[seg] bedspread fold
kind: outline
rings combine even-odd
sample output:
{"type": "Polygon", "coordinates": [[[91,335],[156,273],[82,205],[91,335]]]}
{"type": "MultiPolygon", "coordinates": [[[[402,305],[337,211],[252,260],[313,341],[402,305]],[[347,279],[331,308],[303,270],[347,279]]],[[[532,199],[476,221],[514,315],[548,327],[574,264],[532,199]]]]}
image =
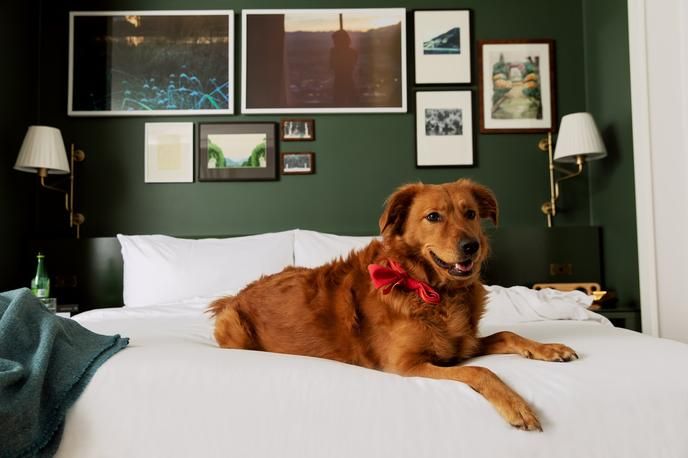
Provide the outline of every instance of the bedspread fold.
{"type": "Polygon", "coordinates": [[[128,339],[118,335],[110,336],[100,335],[88,330],[73,320],[56,316],[45,308],[27,288],[0,293],[0,457],[45,456],[53,454],[59,444],[66,412],[82,392],[97,369],[109,358],[128,344],[128,339]]]}

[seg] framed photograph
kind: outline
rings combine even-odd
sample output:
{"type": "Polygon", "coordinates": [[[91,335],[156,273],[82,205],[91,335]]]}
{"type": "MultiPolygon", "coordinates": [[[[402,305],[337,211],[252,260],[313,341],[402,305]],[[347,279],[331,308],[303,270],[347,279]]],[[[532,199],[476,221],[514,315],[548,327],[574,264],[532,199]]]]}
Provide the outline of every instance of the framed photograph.
{"type": "Polygon", "coordinates": [[[145,143],[144,166],[146,183],[168,183],[193,182],[193,136],[194,124],[190,122],[164,122],[160,123],[145,123],[145,143]]]}
{"type": "Polygon", "coordinates": [[[543,132],[555,129],[556,116],[554,63],[554,41],[546,38],[541,40],[488,40],[479,42],[480,92],[480,132],[485,133],[496,133],[509,132],[514,133],[543,132]]]}
{"type": "Polygon", "coordinates": [[[233,33],[234,13],[230,10],[201,10],[197,11],[144,11],[70,12],[68,95],[68,116],[160,115],[185,115],[232,114],[234,102],[233,61],[234,37],[233,33]]]}
{"type": "Polygon", "coordinates": [[[314,119],[284,119],[280,121],[281,141],[311,141],[315,140],[314,119]]]}
{"type": "Polygon", "coordinates": [[[298,174],[311,174],[315,173],[315,154],[312,152],[289,152],[281,154],[281,172],[283,175],[298,174]]]}
{"type": "Polygon", "coordinates": [[[407,112],[406,86],[406,11],[402,8],[387,9],[312,9],[242,10],[242,113],[252,114],[283,113],[338,113],[407,112]]]}
{"type": "Polygon", "coordinates": [[[235,181],[258,180],[277,180],[276,147],[276,123],[248,123],[238,122],[236,123],[201,123],[198,128],[197,143],[198,181],[235,181]]]}
{"type": "Polygon", "coordinates": [[[462,91],[416,91],[416,167],[473,166],[472,92],[468,90],[462,91]]]}
{"type": "Polygon", "coordinates": [[[414,44],[415,66],[415,84],[458,84],[471,82],[471,61],[470,10],[416,10],[414,14],[414,44]]]}

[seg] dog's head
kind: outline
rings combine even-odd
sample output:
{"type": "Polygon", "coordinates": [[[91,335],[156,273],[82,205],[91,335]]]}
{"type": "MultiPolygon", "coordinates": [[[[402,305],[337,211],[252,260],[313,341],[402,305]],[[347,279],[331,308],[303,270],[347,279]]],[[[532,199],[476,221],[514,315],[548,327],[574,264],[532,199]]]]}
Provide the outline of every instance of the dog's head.
{"type": "Polygon", "coordinates": [[[388,198],[386,207],[379,220],[380,230],[390,254],[410,263],[413,267],[420,267],[427,278],[434,285],[455,285],[478,281],[482,263],[488,255],[488,243],[481,226],[481,218],[488,218],[496,225],[498,217],[498,207],[494,194],[487,188],[467,179],[462,179],[455,182],[438,185],[410,184],[400,188],[388,198]]]}

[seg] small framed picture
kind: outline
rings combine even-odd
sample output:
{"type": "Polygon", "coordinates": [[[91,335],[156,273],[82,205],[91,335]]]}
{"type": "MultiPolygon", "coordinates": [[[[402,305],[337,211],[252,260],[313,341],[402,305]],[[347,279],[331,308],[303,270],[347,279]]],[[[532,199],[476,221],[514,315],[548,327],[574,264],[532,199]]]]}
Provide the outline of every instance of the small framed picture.
{"type": "Polygon", "coordinates": [[[193,122],[161,122],[159,123],[145,123],[145,143],[144,166],[146,183],[170,183],[193,182],[193,122]]]}
{"type": "Polygon", "coordinates": [[[471,50],[470,25],[470,10],[416,10],[414,14],[414,44],[415,66],[415,84],[446,84],[471,83],[471,50]]]}
{"type": "Polygon", "coordinates": [[[539,40],[485,40],[479,42],[479,57],[480,79],[479,84],[480,106],[480,132],[485,133],[527,133],[544,132],[555,129],[556,116],[554,64],[554,41],[549,39],[539,40]]]}
{"type": "Polygon", "coordinates": [[[276,151],[276,123],[249,123],[237,122],[235,123],[201,123],[198,128],[197,143],[197,153],[198,175],[199,181],[236,181],[259,180],[277,180],[276,151]]]}
{"type": "Polygon", "coordinates": [[[312,152],[289,152],[281,154],[281,171],[283,175],[296,174],[311,174],[315,173],[315,154],[312,152]]]}
{"type": "Polygon", "coordinates": [[[463,91],[416,91],[416,167],[473,166],[472,94],[470,90],[463,91]]]}
{"type": "Polygon", "coordinates": [[[280,121],[281,141],[311,141],[315,140],[314,119],[284,119],[280,121]]]}

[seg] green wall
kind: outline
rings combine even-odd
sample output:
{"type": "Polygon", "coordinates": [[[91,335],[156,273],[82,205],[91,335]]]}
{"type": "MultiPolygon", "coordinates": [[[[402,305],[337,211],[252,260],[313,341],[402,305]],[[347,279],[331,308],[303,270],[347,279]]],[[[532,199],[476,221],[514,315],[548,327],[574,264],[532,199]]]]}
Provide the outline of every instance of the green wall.
{"type": "MultiPolygon", "coordinates": [[[[92,1],[42,1],[43,13],[42,65],[53,71],[40,73],[40,120],[62,129],[66,142],[75,142],[88,153],[86,162],[80,165],[78,205],[88,219],[82,230],[85,236],[108,236],[118,233],[165,233],[175,235],[238,235],[298,227],[340,233],[360,234],[377,232],[377,220],[385,197],[399,184],[419,180],[433,184],[468,176],[493,188],[501,204],[502,226],[540,227],[546,224],[539,207],[548,197],[546,155],[535,148],[540,134],[476,135],[474,168],[416,169],[415,156],[412,66],[409,61],[409,114],[315,115],[317,138],[316,142],[281,144],[282,151],[316,151],[317,174],[283,177],[273,182],[240,182],[177,184],[144,184],[144,123],[155,121],[278,121],[281,116],[245,116],[118,118],[70,118],[66,117],[68,11],[95,9],[92,1]]],[[[590,109],[603,110],[606,103],[616,104],[616,97],[604,102],[591,95],[587,66],[598,72],[602,68],[594,66],[585,44],[596,41],[585,24],[599,21],[600,6],[587,7],[594,2],[535,0],[471,0],[458,5],[453,1],[402,1],[378,0],[375,7],[436,8],[467,8],[472,10],[473,61],[473,84],[447,87],[473,90],[474,125],[478,125],[477,87],[478,73],[475,41],[480,39],[553,38],[556,42],[557,111],[559,115],[590,109]]],[[[586,225],[592,222],[605,225],[609,222],[599,219],[601,189],[593,188],[586,176],[564,184],[558,225],[586,225]]],[[[224,9],[229,4],[218,0],[119,0],[99,1],[97,9],[107,10],[164,9],[224,9]]],[[[237,14],[237,30],[241,8],[371,7],[369,1],[255,1],[239,0],[230,4],[237,14]]],[[[633,234],[623,241],[608,246],[622,261],[613,265],[635,265],[633,234]]],[[[41,210],[35,229],[38,235],[67,234],[63,224],[55,224],[51,216],[41,219],[41,210]]],[[[614,266],[608,263],[605,270],[622,294],[637,297],[637,285],[615,275],[614,266]]],[[[611,203],[625,193],[629,170],[611,170],[622,182],[615,196],[606,198],[611,203]]],[[[619,108],[603,120],[613,124],[631,115],[619,108]]],[[[613,39],[622,48],[599,52],[627,52],[626,34],[613,39]]],[[[240,46],[235,47],[236,85],[240,82],[240,46]]],[[[627,85],[629,68],[619,69],[617,79],[627,85]]],[[[60,205],[40,200],[39,209],[60,205]]],[[[633,206],[632,193],[622,200],[633,206]]],[[[239,88],[234,93],[238,102],[239,88]]]]}
{"type": "Polygon", "coordinates": [[[632,304],[639,304],[639,283],[633,159],[633,150],[627,10],[627,0],[608,0],[604,2],[585,0],[583,4],[586,78],[586,104],[590,112],[594,114],[608,150],[608,156],[603,160],[590,164],[590,191],[591,223],[603,227],[604,269],[607,288],[620,291],[625,302],[632,304]]]}
{"type": "Polygon", "coordinates": [[[28,265],[32,265],[32,260],[26,259],[26,255],[34,205],[34,176],[18,173],[12,169],[28,124],[34,123],[37,110],[36,101],[37,46],[36,34],[38,27],[38,14],[32,2],[10,2],[3,6],[0,16],[0,48],[2,56],[2,71],[0,71],[0,87],[3,93],[2,102],[2,119],[0,123],[0,137],[2,144],[0,155],[0,224],[0,292],[26,283],[28,265]]]}

